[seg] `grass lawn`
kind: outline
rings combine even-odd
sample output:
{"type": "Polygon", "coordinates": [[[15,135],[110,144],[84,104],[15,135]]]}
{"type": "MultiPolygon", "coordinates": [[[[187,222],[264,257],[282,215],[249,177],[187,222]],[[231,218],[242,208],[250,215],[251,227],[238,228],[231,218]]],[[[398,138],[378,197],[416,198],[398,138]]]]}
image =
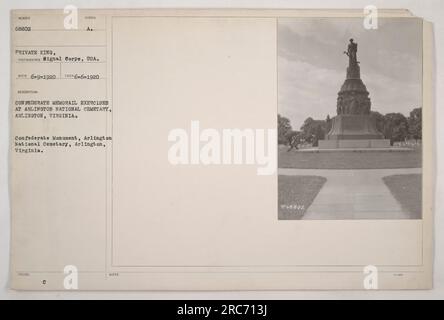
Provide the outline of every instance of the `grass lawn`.
{"type": "Polygon", "coordinates": [[[422,174],[405,174],[403,175],[393,175],[384,177],[383,180],[396,200],[400,203],[403,210],[409,214],[411,219],[421,219],[422,215],[422,174]]]}
{"type": "Polygon", "coordinates": [[[402,168],[417,168],[422,167],[422,153],[420,148],[409,151],[356,151],[352,152],[348,151],[328,152],[302,152],[294,150],[287,152],[288,147],[279,147],[278,158],[278,168],[318,169],[379,169],[402,168]]]}
{"type": "Polygon", "coordinates": [[[278,219],[283,220],[292,220],[301,219],[304,214],[312,203],[326,181],[326,178],[317,176],[292,176],[278,175],[278,206],[279,204],[278,213],[278,219]]]}

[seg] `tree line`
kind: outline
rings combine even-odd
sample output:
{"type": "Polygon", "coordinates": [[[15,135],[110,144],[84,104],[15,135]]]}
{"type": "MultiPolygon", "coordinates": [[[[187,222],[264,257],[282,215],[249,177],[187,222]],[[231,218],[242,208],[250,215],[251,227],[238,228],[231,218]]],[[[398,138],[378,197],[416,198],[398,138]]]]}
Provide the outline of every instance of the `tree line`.
{"type": "MultiPolygon", "coordinates": [[[[392,146],[394,142],[410,140],[418,141],[422,139],[422,109],[419,107],[412,110],[407,117],[400,113],[388,113],[384,115],[375,111],[371,111],[371,115],[375,120],[378,131],[382,133],[385,139],[389,139],[392,146]]],[[[329,115],[323,120],[316,120],[309,116],[300,128],[300,130],[293,129],[289,119],[278,114],[278,143],[288,145],[297,138],[300,142],[307,142],[317,147],[318,141],[324,139],[331,128],[332,120],[329,115]]]]}

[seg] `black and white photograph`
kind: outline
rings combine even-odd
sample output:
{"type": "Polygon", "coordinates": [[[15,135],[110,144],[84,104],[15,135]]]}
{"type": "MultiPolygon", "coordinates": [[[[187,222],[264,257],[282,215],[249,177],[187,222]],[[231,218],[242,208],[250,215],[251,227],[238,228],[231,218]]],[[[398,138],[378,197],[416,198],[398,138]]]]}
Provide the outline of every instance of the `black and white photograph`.
{"type": "Polygon", "coordinates": [[[326,19],[299,19],[281,18],[278,23],[278,193],[279,200],[278,220],[421,219],[422,195],[422,21],[416,18],[404,19],[393,18],[379,19],[377,28],[366,28],[361,19],[348,18],[326,19]]]}

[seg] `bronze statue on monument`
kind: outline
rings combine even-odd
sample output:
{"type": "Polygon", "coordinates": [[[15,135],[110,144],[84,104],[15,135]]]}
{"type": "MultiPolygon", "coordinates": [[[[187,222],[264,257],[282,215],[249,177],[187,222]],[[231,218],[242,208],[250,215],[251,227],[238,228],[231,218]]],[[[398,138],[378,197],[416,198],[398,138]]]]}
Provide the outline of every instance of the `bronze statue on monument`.
{"type": "Polygon", "coordinates": [[[345,53],[349,58],[349,65],[356,64],[360,63],[357,60],[357,43],[355,43],[353,39],[349,39],[350,43],[349,43],[347,51],[344,51],[344,55],[345,53]]]}

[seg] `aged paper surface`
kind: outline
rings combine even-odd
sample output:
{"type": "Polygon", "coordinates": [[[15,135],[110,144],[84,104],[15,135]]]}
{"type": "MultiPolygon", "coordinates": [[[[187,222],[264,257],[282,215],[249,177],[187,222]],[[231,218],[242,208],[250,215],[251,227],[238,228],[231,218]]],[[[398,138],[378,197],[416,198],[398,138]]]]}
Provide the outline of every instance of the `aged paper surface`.
{"type": "MultiPolygon", "coordinates": [[[[432,287],[432,202],[433,198],[432,125],[432,30],[429,24],[403,10],[380,11],[380,19],[413,20],[420,30],[420,100],[422,104],[422,167],[407,172],[422,173],[422,211],[419,217],[404,219],[397,215],[382,217],[377,212],[364,218],[282,220],[278,215],[278,170],[259,175],[258,167],[277,166],[276,159],[260,163],[258,156],[258,132],[276,129],[277,112],[281,112],[279,89],[278,60],[281,37],[278,28],[282,20],[314,19],[344,21],[363,18],[361,11],[270,10],[79,10],[77,28],[66,28],[66,13],[61,10],[17,10],[11,12],[12,66],[11,91],[11,191],[12,225],[11,286],[15,289],[38,290],[68,290],[66,279],[75,275],[78,290],[231,290],[290,289],[365,289],[366,267],[376,266],[378,289],[423,289],[432,287]],[[225,129],[253,129],[256,134],[256,157],[251,161],[205,163],[199,155],[194,160],[193,139],[207,128],[223,133],[225,129]],[[188,133],[190,165],[173,163],[170,158],[174,128],[188,133]]],[[[404,212],[404,207],[395,195],[386,202],[404,212]]],[[[361,75],[366,82],[366,63],[361,60],[361,75]]],[[[331,101],[331,114],[336,114],[336,101],[331,101]]],[[[376,96],[367,84],[372,100],[376,96]]],[[[221,160],[228,151],[222,148],[221,160]]],[[[362,203],[354,199],[354,207],[362,203]]]]}

